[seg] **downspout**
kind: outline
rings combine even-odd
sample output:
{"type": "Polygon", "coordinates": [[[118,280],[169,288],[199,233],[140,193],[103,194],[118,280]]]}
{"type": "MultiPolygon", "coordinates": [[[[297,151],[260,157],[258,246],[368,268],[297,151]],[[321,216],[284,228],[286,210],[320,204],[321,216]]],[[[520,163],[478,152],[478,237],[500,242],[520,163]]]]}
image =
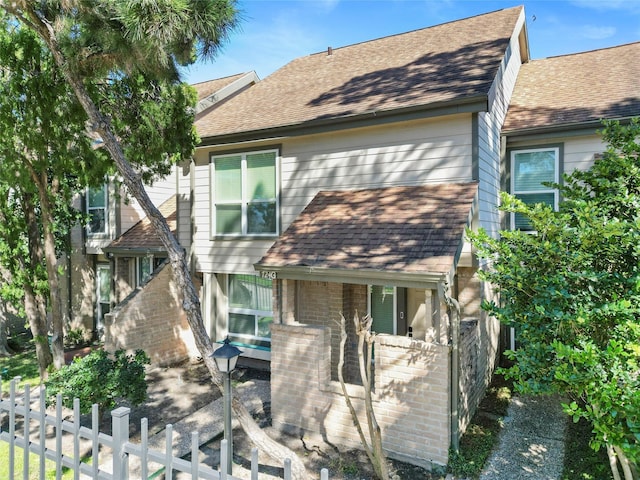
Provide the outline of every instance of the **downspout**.
{"type": "Polygon", "coordinates": [[[460,324],[460,307],[458,301],[447,294],[449,284],[443,283],[438,284],[438,293],[441,302],[446,303],[450,324],[449,339],[451,356],[450,357],[450,407],[451,448],[457,452],[459,449],[460,436],[459,423],[459,348],[460,324]]]}

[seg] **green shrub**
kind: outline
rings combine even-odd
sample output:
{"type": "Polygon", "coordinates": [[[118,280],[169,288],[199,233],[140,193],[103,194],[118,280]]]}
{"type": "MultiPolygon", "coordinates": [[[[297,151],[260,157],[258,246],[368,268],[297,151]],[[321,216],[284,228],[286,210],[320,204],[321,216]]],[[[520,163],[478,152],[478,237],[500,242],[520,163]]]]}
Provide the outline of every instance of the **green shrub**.
{"type": "Polygon", "coordinates": [[[49,403],[54,402],[57,394],[61,393],[63,405],[69,408],[73,408],[73,399],[77,397],[80,401],[80,413],[90,413],[92,404],[98,404],[101,413],[114,407],[119,399],[126,399],[134,405],[139,405],[146,399],[147,385],[145,377],[145,365],[150,363],[149,358],[143,350],[137,350],[134,355],[127,355],[124,350],[118,350],[112,356],[103,350],[95,350],[83,358],[77,358],[69,365],[52,373],[46,383],[47,391],[47,399],[49,403]]]}

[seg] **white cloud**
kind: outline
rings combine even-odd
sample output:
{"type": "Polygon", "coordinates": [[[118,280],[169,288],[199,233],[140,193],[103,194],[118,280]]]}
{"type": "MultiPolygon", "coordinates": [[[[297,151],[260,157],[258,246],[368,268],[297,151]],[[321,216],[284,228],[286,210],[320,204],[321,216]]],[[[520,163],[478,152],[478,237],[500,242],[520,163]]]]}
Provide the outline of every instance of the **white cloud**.
{"type": "Polygon", "coordinates": [[[608,26],[601,26],[585,25],[580,29],[583,37],[592,40],[600,40],[612,37],[616,34],[616,28],[608,26]]]}

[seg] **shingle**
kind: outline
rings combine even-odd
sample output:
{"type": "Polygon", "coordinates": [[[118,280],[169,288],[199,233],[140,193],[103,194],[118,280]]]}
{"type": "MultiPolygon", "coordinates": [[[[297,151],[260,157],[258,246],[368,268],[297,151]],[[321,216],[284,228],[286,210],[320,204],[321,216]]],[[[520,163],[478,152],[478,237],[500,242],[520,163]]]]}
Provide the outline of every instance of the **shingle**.
{"type": "Polygon", "coordinates": [[[244,73],[234,75],[225,77],[217,79],[201,82],[191,85],[196,91],[198,100],[202,100],[213,93],[219,91],[219,90],[245,75],[244,73]]]}
{"type": "Polygon", "coordinates": [[[395,272],[446,273],[452,268],[456,253],[459,251],[477,192],[477,183],[393,187],[352,191],[320,191],[269,250],[259,263],[262,267],[311,266],[326,268],[363,270],[374,269],[395,272]],[[411,221],[411,228],[407,228],[408,217],[411,221]]]}
{"type": "Polygon", "coordinates": [[[323,119],[340,119],[376,111],[391,111],[404,108],[426,106],[441,102],[453,102],[488,94],[520,15],[523,7],[516,7],[419,30],[344,47],[332,49],[331,54],[323,52],[297,58],[241,94],[230,100],[196,122],[198,133],[203,138],[302,124],[323,119]]]}
{"type": "MultiPolygon", "coordinates": [[[[148,217],[145,217],[110,244],[106,249],[112,251],[121,250],[119,251],[148,249],[155,250],[163,250],[164,246],[155,231],[148,217]]],[[[177,228],[177,196],[173,195],[157,208],[165,218],[174,236],[177,228]]]]}
{"type": "Polygon", "coordinates": [[[640,42],[626,45],[576,54],[534,60],[521,66],[503,129],[505,132],[552,126],[570,125],[610,118],[623,118],[640,114],[640,42]]]}

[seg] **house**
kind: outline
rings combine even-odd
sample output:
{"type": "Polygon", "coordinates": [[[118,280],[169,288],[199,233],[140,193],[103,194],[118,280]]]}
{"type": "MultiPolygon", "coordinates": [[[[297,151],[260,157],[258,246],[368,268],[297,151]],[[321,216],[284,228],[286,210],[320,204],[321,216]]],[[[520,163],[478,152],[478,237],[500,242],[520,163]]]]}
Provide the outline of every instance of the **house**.
{"type": "MultiPolygon", "coordinates": [[[[182,329],[172,326],[169,330],[184,339],[182,343],[173,341],[169,334],[149,344],[140,344],[138,340],[150,335],[136,336],[137,329],[130,327],[124,334],[118,323],[119,335],[114,335],[106,326],[113,326],[114,318],[127,305],[142,303],[144,312],[149,312],[148,306],[154,304],[153,295],[149,292],[154,288],[163,290],[162,298],[169,289],[170,281],[168,272],[156,279],[167,255],[137,200],[128,195],[124,186],[114,178],[99,187],[89,189],[77,198],[75,206],[90,216],[88,224],[74,229],[71,234],[71,252],[63,261],[64,273],[63,292],[67,307],[65,314],[67,329],[80,329],[88,340],[97,338],[104,341],[107,349],[126,348],[133,342],[136,348],[143,347],[156,364],[175,363],[194,355],[189,334],[178,335],[187,328],[185,323],[182,329]],[[139,292],[153,279],[153,287],[146,290],[144,295],[139,292]]],[[[179,168],[175,167],[168,176],[146,186],[147,193],[169,223],[173,232],[177,235],[179,209],[188,209],[188,201],[177,193],[179,168]]],[[[217,103],[222,102],[258,80],[254,72],[194,84],[199,101],[196,107],[196,115],[201,115],[217,103]]],[[[183,315],[177,310],[173,318],[167,318],[171,301],[163,299],[159,308],[165,315],[164,322],[174,322],[183,315]]],[[[138,328],[151,325],[158,327],[163,323],[149,323],[149,314],[145,322],[139,322],[138,328]]],[[[189,222],[181,222],[182,227],[189,229],[189,222]]]]}
{"type": "MultiPolygon", "coordinates": [[[[501,228],[527,228],[519,219],[499,215],[499,190],[507,190],[526,200],[558,203],[557,192],[540,187],[541,180],[559,180],[561,172],[587,167],[604,147],[596,133],[602,118],[626,119],[640,113],[640,98],[631,68],[640,53],[640,44],[539,60],[530,60],[524,10],[517,7],[297,58],[261,81],[252,74],[238,75],[201,88],[208,100],[200,103],[195,125],[202,140],[190,164],[178,167],[173,200],[176,214],[175,233],[187,252],[200,293],[205,327],[216,342],[228,337],[250,358],[271,363],[273,425],[285,430],[321,432],[331,443],[359,444],[337,380],[340,315],[371,314],[374,322],[374,403],[388,456],[427,467],[447,464],[449,445],[457,445],[490,380],[501,347],[514,340],[480,309],[482,300],[495,298],[492,289],[476,278],[480,265],[465,240],[465,228],[482,228],[497,236],[501,228]]],[[[157,344],[173,345],[179,358],[190,350],[178,298],[167,269],[160,269],[140,288],[136,287],[111,314],[108,332],[112,348],[157,344]]],[[[356,367],[357,353],[353,328],[349,322],[345,374],[349,391],[361,412],[363,389],[356,367]]],[[[150,239],[140,237],[145,220],[105,248],[117,264],[150,239]]],[[[155,361],[175,359],[165,348],[155,361]]]]}
{"type": "MultiPolygon", "coordinates": [[[[465,427],[491,377],[499,346],[499,325],[480,311],[480,301],[493,293],[474,276],[478,266],[464,240],[465,227],[482,227],[497,235],[501,222],[497,207],[501,185],[501,130],[520,66],[529,60],[524,11],[518,7],[298,58],[195,120],[201,142],[186,175],[180,175],[179,191],[191,190],[191,235],[178,238],[190,251],[193,271],[202,284],[202,304],[206,327],[216,341],[228,336],[250,357],[271,362],[273,424],[283,429],[320,431],[331,441],[344,444],[359,442],[336,380],[340,312],[350,319],[355,312],[372,314],[376,333],[374,401],[389,456],[422,465],[447,464],[449,447],[465,427]]],[[[345,373],[360,409],[363,389],[353,367],[357,354],[351,326],[345,373]]]]}

